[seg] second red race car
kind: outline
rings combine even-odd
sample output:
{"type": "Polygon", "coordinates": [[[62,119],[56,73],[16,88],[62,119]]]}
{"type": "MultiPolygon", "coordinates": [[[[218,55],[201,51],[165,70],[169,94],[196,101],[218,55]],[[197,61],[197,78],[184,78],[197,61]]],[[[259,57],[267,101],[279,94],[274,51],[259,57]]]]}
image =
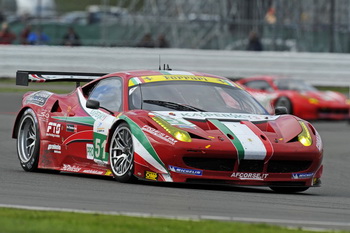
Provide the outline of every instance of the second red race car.
{"type": "Polygon", "coordinates": [[[274,107],[285,107],[288,113],[293,114],[307,120],[346,120],[350,118],[349,112],[350,108],[350,102],[345,95],[338,92],[330,91],[320,91],[311,85],[302,80],[269,76],[259,76],[255,77],[244,78],[237,81],[237,83],[247,88],[245,89],[254,96],[264,95],[265,94],[271,96],[271,94],[276,95],[271,100],[271,105],[274,107]]]}

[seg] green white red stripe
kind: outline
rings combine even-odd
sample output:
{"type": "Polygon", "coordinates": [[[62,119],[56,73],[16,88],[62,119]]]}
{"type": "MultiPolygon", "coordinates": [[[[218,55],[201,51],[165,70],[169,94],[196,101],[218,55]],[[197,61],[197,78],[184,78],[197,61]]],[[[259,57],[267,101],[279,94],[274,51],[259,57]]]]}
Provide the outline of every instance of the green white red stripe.
{"type": "MultiPolygon", "coordinates": [[[[122,115],[118,118],[125,120],[129,124],[132,134],[133,141],[134,145],[134,151],[143,159],[148,163],[158,170],[161,173],[165,173],[167,174],[168,172],[163,163],[157,154],[153,147],[144,133],[140,127],[133,121],[129,118],[123,115],[122,115]]],[[[170,180],[165,180],[168,181],[172,181],[170,180]]],[[[171,179],[170,177],[169,175],[169,179],[171,179]]]]}
{"type": "Polygon", "coordinates": [[[271,156],[273,152],[272,146],[265,135],[254,125],[250,122],[235,122],[214,120],[210,120],[222,133],[226,135],[228,139],[232,142],[237,151],[237,155],[239,160],[245,159],[248,160],[264,160],[267,156],[271,156]],[[264,139],[260,136],[263,135],[264,139]]]}
{"type": "Polygon", "coordinates": [[[129,81],[128,87],[129,85],[129,87],[140,84],[141,83],[143,82],[137,77],[134,78],[131,78],[129,81]]]}

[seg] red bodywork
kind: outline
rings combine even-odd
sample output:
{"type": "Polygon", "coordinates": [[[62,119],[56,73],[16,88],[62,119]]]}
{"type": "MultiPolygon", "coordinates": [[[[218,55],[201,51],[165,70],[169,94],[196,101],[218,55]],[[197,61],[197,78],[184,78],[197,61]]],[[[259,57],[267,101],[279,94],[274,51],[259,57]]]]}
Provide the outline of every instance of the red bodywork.
{"type": "MultiPolygon", "coordinates": [[[[71,172],[112,176],[109,160],[102,157],[108,155],[109,140],[113,131],[120,122],[132,122],[140,128],[130,127],[133,134],[144,134],[164,166],[160,169],[145,158],[141,150],[135,152],[134,160],[135,166],[134,175],[139,178],[159,181],[224,183],[242,185],[276,186],[289,187],[306,187],[319,185],[322,172],[322,160],[323,148],[321,138],[311,124],[291,115],[271,116],[265,116],[264,120],[252,121],[244,119],[234,121],[254,132],[267,149],[266,156],[263,160],[251,159],[239,159],[238,151],[232,142],[234,139],[232,135],[223,133],[210,119],[215,117],[199,119],[195,117],[185,118],[195,126],[181,129],[188,131],[192,138],[191,142],[176,141],[175,144],[165,140],[173,137],[166,130],[152,120],[149,110],[129,110],[129,80],[134,77],[162,75],[159,71],[131,71],[110,74],[78,88],[69,94],[40,93],[42,100],[28,101],[28,97],[33,98],[33,93],[28,93],[24,96],[22,108],[18,114],[12,137],[17,138],[18,123],[25,109],[31,108],[35,112],[40,132],[40,157],[38,167],[48,169],[71,172]],[[84,107],[81,97],[87,98],[88,91],[93,84],[109,77],[120,77],[122,81],[122,111],[113,113],[115,121],[107,129],[107,139],[101,148],[95,134],[102,130],[84,107]],[[309,132],[313,142],[311,146],[303,146],[297,139],[302,130],[300,122],[304,122],[309,132]],[[145,128],[151,129],[158,134],[153,133],[145,128]],[[165,135],[162,139],[158,135],[165,135]]],[[[289,92],[285,94],[292,99],[299,98],[297,93],[289,92]]],[[[103,116],[111,114],[103,109],[99,109],[99,114],[103,116]]],[[[300,114],[306,106],[299,107],[295,106],[295,111],[300,114]]],[[[163,113],[172,116],[179,113],[175,112],[163,113]]],[[[192,73],[196,75],[209,76],[208,74],[192,73]]],[[[214,75],[210,77],[228,80],[214,75]]],[[[266,78],[272,84],[272,79],[266,78]]],[[[105,121],[101,119],[100,126],[105,121]]],[[[317,109],[314,114],[310,118],[315,116],[317,109]]]]}
{"type": "Polygon", "coordinates": [[[275,81],[281,79],[281,78],[269,76],[259,76],[255,77],[243,78],[236,82],[245,87],[247,91],[251,93],[254,96],[264,94],[275,94],[275,97],[271,101],[272,106],[275,106],[277,101],[281,98],[286,98],[290,101],[292,109],[290,113],[306,120],[319,120],[323,119],[328,120],[345,120],[350,119],[349,111],[350,109],[350,103],[346,96],[338,92],[330,91],[320,91],[316,90],[310,91],[286,90],[280,90],[275,81]],[[265,82],[269,88],[258,89],[249,87],[249,84],[256,81],[265,82]]]}

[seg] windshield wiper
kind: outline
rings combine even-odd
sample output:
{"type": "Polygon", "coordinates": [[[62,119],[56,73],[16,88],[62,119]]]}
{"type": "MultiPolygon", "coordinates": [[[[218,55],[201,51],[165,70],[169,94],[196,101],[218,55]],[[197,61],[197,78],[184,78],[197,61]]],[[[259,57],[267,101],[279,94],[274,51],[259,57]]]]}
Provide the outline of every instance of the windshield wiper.
{"type": "Polygon", "coordinates": [[[155,100],[143,100],[144,103],[152,104],[160,106],[165,107],[176,110],[183,111],[193,111],[202,112],[206,112],[205,110],[192,106],[186,104],[171,102],[167,101],[155,100]]]}

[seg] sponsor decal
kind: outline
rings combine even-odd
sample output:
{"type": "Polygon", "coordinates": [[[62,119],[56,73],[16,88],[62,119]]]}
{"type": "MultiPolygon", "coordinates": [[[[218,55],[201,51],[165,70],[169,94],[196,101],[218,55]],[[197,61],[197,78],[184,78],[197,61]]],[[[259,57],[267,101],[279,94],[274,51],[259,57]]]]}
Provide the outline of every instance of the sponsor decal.
{"type": "Polygon", "coordinates": [[[100,133],[104,133],[105,132],[105,128],[97,128],[97,131],[95,132],[100,133]]]}
{"type": "Polygon", "coordinates": [[[158,174],[154,172],[149,171],[145,171],[145,178],[151,180],[155,180],[156,181],[158,177],[158,174]]]}
{"type": "Polygon", "coordinates": [[[38,117],[40,121],[47,122],[49,118],[50,114],[49,115],[49,110],[47,109],[43,109],[38,113],[38,117]]]}
{"type": "Polygon", "coordinates": [[[189,72],[174,72],[168,71],[170,72],[163,73],[163,75],[159,75],[145,76],[133,78],[129,80],[128,86],[130,87],[143,83],[155,82],[164,81],[193,81],[202,82],[213,83],[238,87],[237,85],[232,82],[229,81],[218,77],[216,77],[197,76],[189,72]]]}
{"type": "MultiPolygon", "coordinates": [[[[180,118],[193,119],[204,120],[209,118],[214,119],[221,119],[234,120],[241,121],[239,120],[256,121],[268,121],[275,120],[280,116],[262,115],[249,114],[231,113],[209,112],[176,112],[175,116],[173,115],[172,119],[176,119],[184,121],[185,120],[180,118]]],[[[154,113],[161,115],[161,117],[165,119],[163,116],[168,115],[175,112],[165,111],[155,111],[154,113]]]]}
{"type": "Polygon", "coordinates": [[[173,145],[177,142],[178,142],[178,141],[171,137],[151,127],[147,125],[144,125],[142,128],[143,131],[146,132],[147,132],[173,145]]]}
{"type": "Polygon", "coordinates": [[[102,171],[94,170],[90,169],[86,169],[81,172],[91,174],[101,175],[105,173],[102,171]]]}
{"type": "Polygon", "coordinates": [[[74,172],[78,172],[82,169],[80,167],[73,165],[73,166],[71,165],[63,164],[63,166],[61,170],[64,171],[74,172]]]}
{"type": "Polygon", "coordinates": [[[48,146],[48,150],[53,150],[54,154],[55,153],[61,154],[61,146],[56,144],[49,144],[48,146]]]}
{"type": "Polygon", "coordinates": [[[170,171],[178,173],[186,174],[191,175],[202,176],[203,172],[202,170],[198,170],[183,168],[173,166],[169,165],[169,167],[170,171]]]}
{"type": "Polygon", "coordinates": [[[307,179],[313,177],[314,173],[296,173],[292,174],[292,179],[307,179]]]}
{"type": "Polygon", "coordinates": [[[241,180],[265,180],[269,175],[270,174],[260,173],[246,173],[240,172],[236,172],[232,174],[231,177],[240,179],[241,180]]]}
{"type": "Polygon", "coordinates": [[[28,96],[25,101],[25,104],[34,104],[40,106],[44,106],[49,98],[53,93],[45,91],[38,91],[28,96]]]}
{"type": "Polygon", "coordinates": [[[93,160],[94,158],[94,149],[93,144],[86,144],[87,158],[88,159],[93,160]]]}
{"type": "Polygon", "coordinates": [[[174,75],[162,75],[148,76],[144,76],[139,79],[143,80],[146,83],[152,82],[167,81],[194,81],[205,82],[216,83],[226,85],[230,85],[230,83],[225,80],[220,78],[208,77],[203,76],[187,75],[176,74],[174,75]]]}
{"type": "Polygon", "coordinates": [[[47,136],[55,137],[59,137],[59,135],[61,131],[61,124],[53,122],[49,122],[48,125],[46,133],[47,136]]]}
{"type": "Polygon", "coordinates": [[[66,131],[69,132],[77,132],[77,126],[72,124],[67,124],[66,131]]]}
{"type": "Polygon", "coordinates": [[[105,175],[110,176],[108,175],[112,175],[112,171],[108,169],[107,170],[105,173],[105,175]]]}
{"type": "Polygon", "coordinates": [[[97,110],[92,110],[89,112],[90,116],[91,116],[96,120],[100,121],[104,121],[109,115],[101,111],[97,110]]]}

